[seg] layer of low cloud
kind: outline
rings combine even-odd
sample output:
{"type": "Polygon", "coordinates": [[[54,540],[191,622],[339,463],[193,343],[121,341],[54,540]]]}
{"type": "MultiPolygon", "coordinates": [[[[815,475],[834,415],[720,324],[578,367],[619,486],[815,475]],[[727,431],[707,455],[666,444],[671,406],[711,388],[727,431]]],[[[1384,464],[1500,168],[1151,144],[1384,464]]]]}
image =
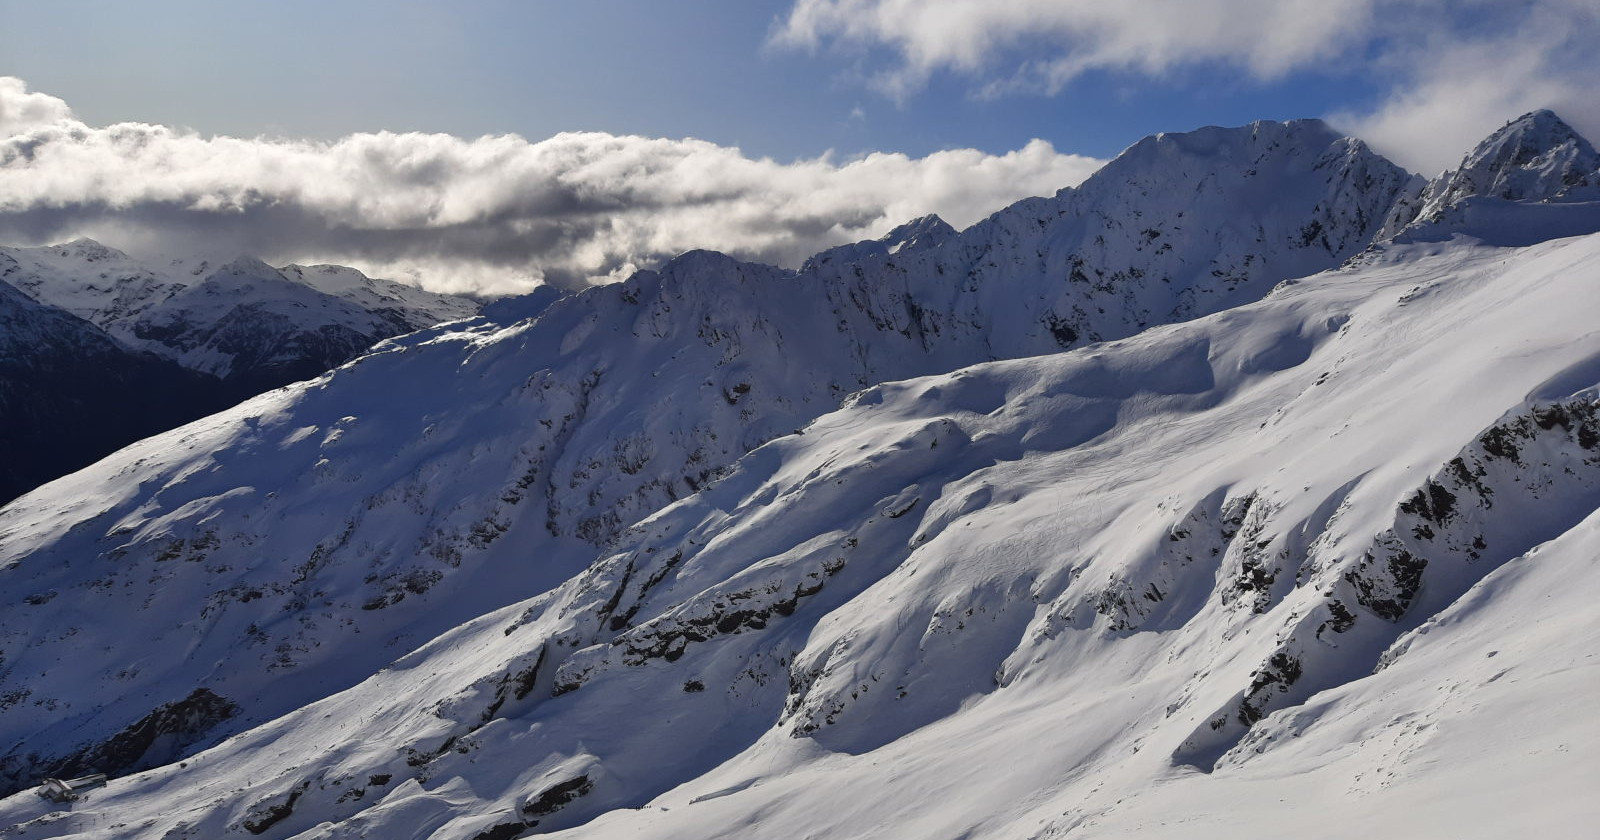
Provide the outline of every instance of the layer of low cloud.
{"type": "Polygon", "coordinates": [[[1386,93],[1375,106],[1330,115],[1336,124],[1363,137],[1407,167],[1430,173],[1454,164],[1473,143],[1505,121],[1534,108],[1551,107],[1589,134],[1600,132],[1600,98],[1592,94],[1600,66],[1600,0],[1121,0],[1007,0],[797,0],[773,37],[777,44],[808,49],[886,49],[895,57],[873,77],[880,90],[902,100],[918,92],[937,71],[970,75],[980,96],[1027,91],[1052,95],[1090,70],[1159,77],[1197,66],[1228,67],[1258,82],[1270,82],[1298,72],[1368,73],[1386,93]]]}
{"type": "Polygon", "coordinates": [[[503,293],[526,290],[538,282],[574,285],[619,277],[693,247],[791,266],[824,247],[881,235],[902,221],[933,212],[962,227],[1017,199],[1077,184],[1102,162],[1059,152],[1040,139],[1001,156],[968,149],[943,151],[919,158],[881,152],[841,162],[828,156],[789,163],[745,157],[738,149],[702,142],[571,132],[533,143],[514,134],[468,139],[436,134],[356,134],[334,142],[208,137],[164,126],[130,122],[97,128],[82,123],[62,100],[28,89],[22,80],[0,76],[0,243],[40,245],[86,235],[135,253],[212,254],[251,253],[276,262],[335,262],[453,292],[503,293]]]}

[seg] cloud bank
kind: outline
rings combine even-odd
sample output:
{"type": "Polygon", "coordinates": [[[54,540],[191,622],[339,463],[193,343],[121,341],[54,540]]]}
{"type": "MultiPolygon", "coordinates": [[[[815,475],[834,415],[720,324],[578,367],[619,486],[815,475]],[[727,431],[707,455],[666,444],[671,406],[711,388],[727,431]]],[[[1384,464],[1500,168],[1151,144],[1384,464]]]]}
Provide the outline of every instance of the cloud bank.
{"type": "Polygon", "coordinates": [[[779,43],[814,48],[828,40],[889,45],[902,56],[902,63],[878,76],[880,87],[900,95],[921,87],[936,70],[987,71],[1008,58],[1014,59],[1012,84],[1054,91],[1090,69],[1119,69],[1156,75],[1193,61],[1218,60],[1242,65],[1260,77],[1277,77],[1304,63],[1329,58],[1360,38],[1369,27],[1376,0],[1124,0],[1112,3],[1095,0],[1010,0],[1001,4],[985,0],[798,0],[776,36],[779,43]]]}
{"type": "Polygon", "coordinates": [[[1471,145],[1510,118],[1539,107],[1551,107],[1588,134],[1600,129],[1600,98],[1593,93],[1600,66],[1600,0],[1120,0],[1007,0],[797,0],[773,36],[776,44],[802,48],[887,49],[894,58],[873,77],[877,88],[901,100],[921,89],[936,71],[971,75],[983,96],[1029,91],[1052,95],[1088,71],[1099,70],[1158,77],[1198,66],[1229,67],[1258,82],[1272,82],[1297,72],[1364,73],[1385,92],[1374,106],[1329,115],[1337,126],[1365,139],[1403,165],[1429,174],[1454,164],[1471,145]]]}
{"type": "Polygon", "coordinates": [[[1000,156],[969,149],[942,151],[917,159],[881,152],[842,162],[824,157],[784,164],[704,141],[571,132],[533,143],[515,134],[468,139],[436,134],[355,134],[333,142],[213,137],[144,122],[88,127],[59,99],[30,90],[17,78],[0,77],[0,243],[43,244],[86,235],[135,253],[212,254],[250,253],[275,262],[335,262],[447,292],[524,292],[538,282],[574,285],[619,277],[693,247],[791,266],[824,247],[881,235],[899,223],[934,211],[960,228],[1024,196],[1048,194],[1086,178],[1102,161],[1057,152],[1042,139],[1000,156]]]}

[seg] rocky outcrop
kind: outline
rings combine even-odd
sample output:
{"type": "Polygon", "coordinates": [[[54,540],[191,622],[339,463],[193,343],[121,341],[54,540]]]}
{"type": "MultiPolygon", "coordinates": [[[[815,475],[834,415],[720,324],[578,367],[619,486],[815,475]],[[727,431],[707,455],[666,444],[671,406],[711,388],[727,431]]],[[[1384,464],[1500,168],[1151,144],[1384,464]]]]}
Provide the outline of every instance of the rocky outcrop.
{"type": "Polygon", "coordinates": [[[1558,402],[1530,404],[1498,421],[1395,506],[1393,526],[1372,537],[1370,545],[1355,557],[1328,556],[1326,542],[1312,548],[1301,587],[1322,594],[1295,615],[1244,688],[1179,750],[1177,760],[1207,766],[1239,742],[1250,728],[1274,711],[1295,705],[1314,693],[1386,666],[1404,653],[1406,632],[1419,624],[1417,605],[1426,601],[1425,617],[1449,604],[1505,562],[1562,533],[1600,504],[1600,398],[1591,391],[1558,402]]]}
{"type": "Polygon", "coordinates": [[[34,753],[23,755],[14,750],[0,758],[0,788],[8,794],[48,777],[69,778],[95,773],[118,776],[165,764],[187,754],[194,745],[202,742],[217,725],[235,716],[240,708],[232,701],[201,686],[182,699],[160,705],[126,728],[102,742],[86,745],[67,755],[53,756],[34,753]]]}

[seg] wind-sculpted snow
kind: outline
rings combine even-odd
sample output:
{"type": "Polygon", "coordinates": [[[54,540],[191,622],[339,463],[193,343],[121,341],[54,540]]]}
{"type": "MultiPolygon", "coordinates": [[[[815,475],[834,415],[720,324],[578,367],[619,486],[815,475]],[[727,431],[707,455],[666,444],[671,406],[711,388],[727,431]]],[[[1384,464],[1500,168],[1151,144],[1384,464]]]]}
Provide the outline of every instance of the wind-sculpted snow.
{"type": "MultiPolygon", "coordinates": [[[[111,835],[103,821],[147,836],[515,836],[574,828],[575,836],[790,836],[802,810],[809,830],[830,836],[922,835],[937,826],[984,826],[978,834],[1003,838],[1131,825],[1148,798],[1173,818],[1196,813],[1190,790],[1233,789],[1247,777],[1296,793],[1314,810],[1349,806],[1337,789],[1310,795],[1295,780],[1324,721],[1345,732],[1368,700],[1406,689],[1415,656],[1423,669],[1440,665],[1437,645],[1479,632],[1468,600],[1485,585],[1510,585],[1521,601],[1535,601],[1559,576],[1496,584],[1517,559],[1550,539],[1594,546],[1582,523],[1599,503],[1593,304],[1600,238],[1567,239],[1513,252],[1468,243],[1390,247],[1357,266],[1282,287],[1265,301],[1182,325],[1047,358],[994,362],[857,394],[841,409],[742,457],[720,480],[624,531],[604,556],[566,582],[435,637],[360,684],[252,728],[203,753],[112,784],[71,814],[19,836],[111,835]],[[1200,764],[1209,774],[1185,775],[1180,765],[1200,764]]],[[[534,327],[425,335],[358,363],[333,379],[362,377],[441,343],[458,349],[440,368],[490,364],[508,342],[533,340],[534,327]]],[[[1499,669],[1569,655],[1584,645],[1582,634],[1538,648],[1517,641],[1541,630],[1538,620],[1501,634],[1499,669]]],[[[1442,735],[1406,728],[1405,756],[1457,748],[1442,735]]],[[[369,616],[435,599],[469,565],[369,616]]],[[[4,815],[15,823],[44,818],[45,806],[27,798],[6,800],[4,815]]],[[[333,597],[334,546],[313,575],[323,600],[333,597]]],[[[483,434],[478,464],[510,470],[483,434]]],[[[1571,732],[1561,696],[1536,702],[1571,732]]],[[[528,550],[527,530],[509,530],[493,542],[528,550]]],[[[1228,818],[1244,826],[1273,812],[1246,807],[1228,818]]],[[[1389,785],[1417,783],[1416,771],[1393,765],[1389,785]]],[[[1538,790],[1532,776],[1500,780],[1523,795],[1538,790]]],[[[1433,706],[1428,719],[1469,714],[1468,706],[1433,706]]],[[[255,695],[212,682],[219,697],[255,695]]],[[[360,444],[358,422],[343,426],[350,445],[360,444]]]]}
{"type": "MultiPolygon", "coordinates": [[[[324,381],[272,396],[123,453],[0,514],[0,553],[17,564],[3,584],[20,599],[55,591],[51,606],[8,617],[4,690],[28,693],[7,720],[6,776],[18,786],[48,766],[63,773],[155,708],[206,686],[243,710],[214,731],[219,736],[352,684],[398,654],[477,613],[551,587],[634,522],[706,485],[745,452],[802,427],[860,387],[1001,357],[1028,355],[1120,335],[1258,296],[1281,278],[1332,265],[1362,246],[1404,173],[1315,121],[1165,135],[1139,144],[1080,189],[1022,203],[957,236],[936,219],[918,220],[879,242],[821,255],[799,274],[694,251],[653,272],[534,308],[538,318],[501,330],[487,323],[422,333],[388,345],[324,381]],[[108,612],[168,617],[126,625],[66,618],[108,612]],[[68,533],[60,533],[65,497],[77,500],[68,533]],[[153,650],[128,666],[128,645],[153,650]]],[[[238,300],[322,301],[306,282],[337,294],[369,291],[353,273],[290,267],[292,277],[243,259],[139,312],[135,328],[197,367],[268,369],[282,360],[247,352],[279,345],[249,337],[273,326],[261,317],[233,318],[238,300]]],[[[1032,432],[1028,445],[1061,448],[1116,422],[1103,408],[1083,431],[1032,432]]],[[[78,258],[118,262],[116,253],[78,243],[78,258]]],[[[342,333],[324,335],[333,358],[353,346],[342,333]]],[[[764,617],[783,608],[789,593],[771,593],[764,617]]]]}
{"type": "Polygon", "coordinates": [[[1361,678],[1413,667],[1414,634],[1547,539],[1591,546],[1592,535],[1567,536],[1596,506],[1590,462],[1600,239],[1588,237],[1508,250],[1461,240],[1377,247],[1343,269],[1270,286],[1361,251],[1405,175],[1312,122],[1162,136],[1141,144],[1079,190],[1021,203],[956,236],[930,219],[793,273],[696,251],[621,284],[526,305],[533,318],[504,325],[487,318],[396,338],[340,370],[126,450],[0,511],[3,620],[6,769],[14,786],[115,760],[114,781],[66,815],[24,796],[0,804],[22,836],[513,837],[572,828],[574,836],[838,836],[1052,836],[1135,819],[1130,796],[1195,807],[1180,791],[1228,785],[1266,765],[1279,785],[1306,765],[1272,757],[1282,720],[1335,696],[1362,698],[1361,678]]]}

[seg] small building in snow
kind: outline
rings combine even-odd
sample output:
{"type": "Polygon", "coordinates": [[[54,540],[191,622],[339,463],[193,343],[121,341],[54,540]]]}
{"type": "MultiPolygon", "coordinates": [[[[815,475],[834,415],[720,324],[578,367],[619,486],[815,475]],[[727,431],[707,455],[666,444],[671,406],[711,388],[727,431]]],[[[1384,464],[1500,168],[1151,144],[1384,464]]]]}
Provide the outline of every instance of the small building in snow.
{"type": "Polygon", "coordinates": [[[49,800],[60,803],[70,802],[80,799],[86,791],[106,784],[107,776],[102,772],[68,780],[49,778],[45,779],[38,793],[49,800]]]}

